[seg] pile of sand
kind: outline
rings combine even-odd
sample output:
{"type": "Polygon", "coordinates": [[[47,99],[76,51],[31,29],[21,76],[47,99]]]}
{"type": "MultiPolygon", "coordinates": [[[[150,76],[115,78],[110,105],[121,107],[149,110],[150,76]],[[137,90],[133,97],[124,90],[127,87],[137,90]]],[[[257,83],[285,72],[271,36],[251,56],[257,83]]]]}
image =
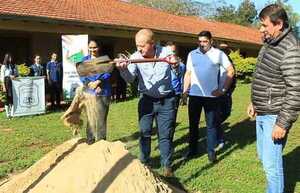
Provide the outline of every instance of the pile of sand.
{"type": "Polygon", "coordinates": [[[10,179],[5,183],[0,186],[0,193],[105,193],[180,193],[184,192],[162,182],[160,178],[156,176],[138,160],[129,153],[121,142],[114,142],[100,141],[92,145],[88,145],[78,138],[66,142],[49,153],[26,171],[10,179]]]}

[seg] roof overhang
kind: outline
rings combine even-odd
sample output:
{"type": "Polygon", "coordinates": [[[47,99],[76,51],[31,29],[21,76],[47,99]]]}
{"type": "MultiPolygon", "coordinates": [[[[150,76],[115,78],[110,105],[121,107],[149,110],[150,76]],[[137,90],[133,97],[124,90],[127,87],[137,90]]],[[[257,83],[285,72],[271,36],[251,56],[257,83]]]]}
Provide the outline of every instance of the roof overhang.
{"type": "MultiPolygon", "coordinates": [[[[63,34],[79,34],[86,33],[92,35],[97,35],[115,37],[129,38],[133,38],[135,34],[142,27],[128,26],[117,25],[102,23],[97,23],[86,21],[71,20],[51,18],[47,17],[31,16],[16,15],[10,14],[0,14],[0,29],[17,30],[27,31],[42,32],[58,33],[63,34]]],[[[182,43],[194,43],[196,37],[197,39],[197,34],[186,33],[182,32],[171,31],[156,29],[152,29],[160,39],[171,40],[175,40],[182,43]]],[[[261,44],[230,39],[219,37],[214,37],[215,40],[220,41],[228,42],[236,44],[245,44],[249,47],[257,48],[257,46],[261,47],[261,44]]]]}

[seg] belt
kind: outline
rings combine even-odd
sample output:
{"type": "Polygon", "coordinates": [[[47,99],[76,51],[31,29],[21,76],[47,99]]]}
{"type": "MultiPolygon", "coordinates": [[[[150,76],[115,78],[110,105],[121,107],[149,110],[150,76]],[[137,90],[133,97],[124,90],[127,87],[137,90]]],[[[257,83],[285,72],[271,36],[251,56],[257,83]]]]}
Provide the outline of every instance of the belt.
{"type": "Polygon", "coordinates": [[[257,112],[258,117],[259,116],[270,115],[277,115],[280,113],[278,112],[257,112]]]}
{"type": "Polygon", "coordinates": [[[175,96],[175,93],[174,92],[170,92],[168,95],[158,98],[150,96],[145,94],[141,94],[141,96],[150,100],[154,102],[160,102],[158,101],[163,102],[164,100],[165,99],[170,98],[175,96]]]}

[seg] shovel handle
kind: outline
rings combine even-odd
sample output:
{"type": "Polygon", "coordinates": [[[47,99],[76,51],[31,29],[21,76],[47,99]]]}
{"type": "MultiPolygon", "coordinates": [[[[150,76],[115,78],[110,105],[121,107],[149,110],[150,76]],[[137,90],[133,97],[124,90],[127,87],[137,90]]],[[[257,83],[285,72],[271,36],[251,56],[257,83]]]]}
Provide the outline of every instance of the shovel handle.
{"type": "Polygon", "coordinates": [[[176,61],[175,63],[170,61],[169,59],[168,61],[168,57],[164,57],[166,58],[152,58],[136,59],[116,59],[110,62],[111,63],[113,64],[118,63],[124,62],[131,63],[140,63],[155,62],[165,62],[170,64],[174,64],[178,63],[176,61]]]}

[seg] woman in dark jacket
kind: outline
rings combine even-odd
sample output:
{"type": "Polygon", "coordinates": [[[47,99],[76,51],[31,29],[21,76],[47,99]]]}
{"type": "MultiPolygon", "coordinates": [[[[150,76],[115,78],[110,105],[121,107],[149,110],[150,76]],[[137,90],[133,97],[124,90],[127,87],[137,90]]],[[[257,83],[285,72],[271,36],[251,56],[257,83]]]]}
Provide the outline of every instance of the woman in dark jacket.
{"type": "Polygon", "coordinates": [[[6,94],[6,101],[5,108],[7,117],[10,118],[12,114],[13,107],[13,103],[12,84],[12,79],[13,79],[18,76],[18,71],[16,66],[13,62],[13,60],[11,54],[6,53],[5,55],[3,63],[1,67],[1,81],[3,85],[2,86],[3,90],[6,94]]]}

